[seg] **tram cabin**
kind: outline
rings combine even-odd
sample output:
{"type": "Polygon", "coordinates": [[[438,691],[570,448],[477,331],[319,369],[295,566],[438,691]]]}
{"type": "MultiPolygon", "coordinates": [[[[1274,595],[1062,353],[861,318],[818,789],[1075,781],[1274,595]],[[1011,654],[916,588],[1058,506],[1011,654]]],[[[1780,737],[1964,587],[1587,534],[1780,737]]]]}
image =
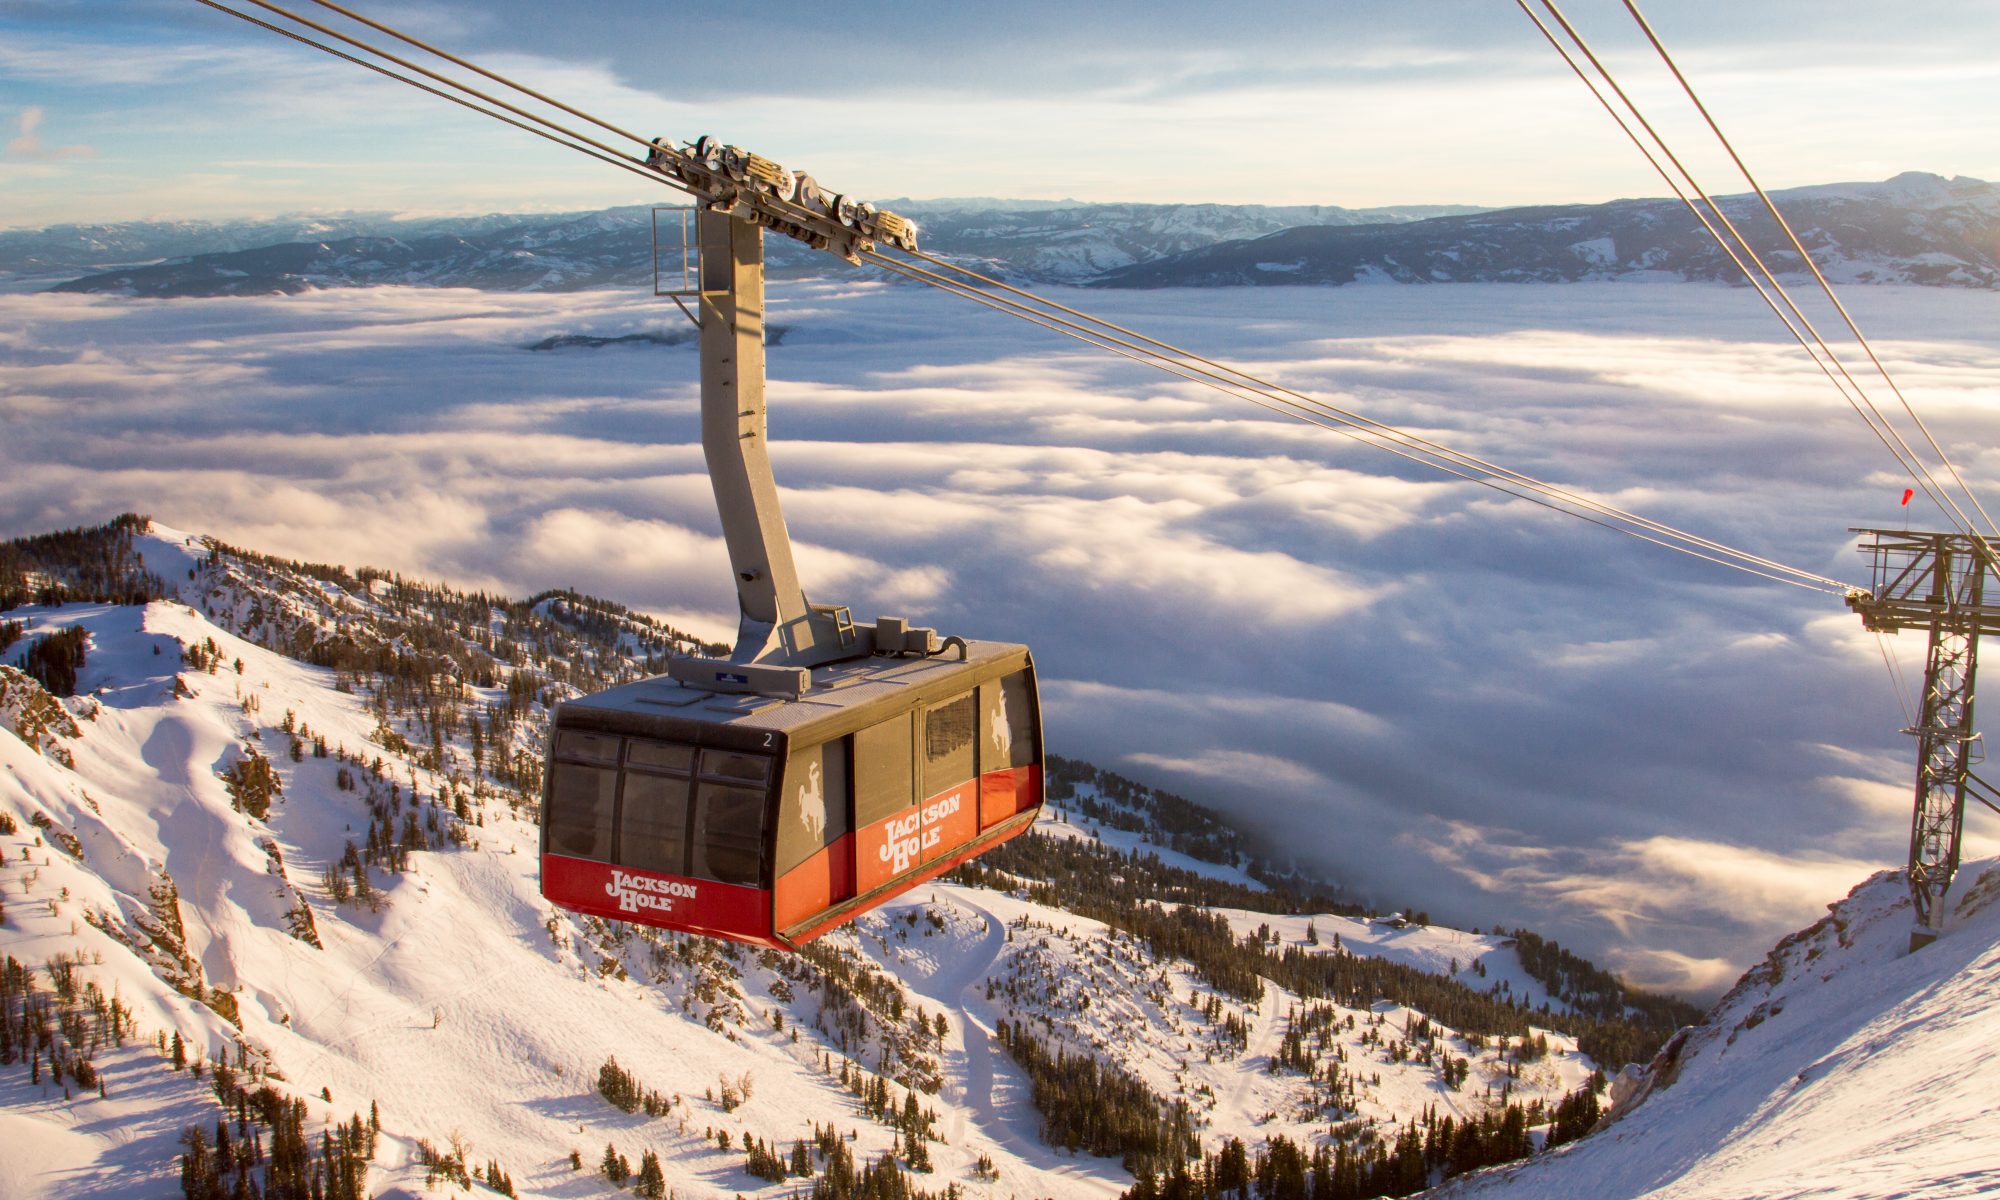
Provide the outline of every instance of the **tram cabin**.
{"type": "Polygon", "coordinates": [[[1027,829],[1043,805],[1042,741],[1034,668],[1026,646],[969,640],[964,656],[864,657],[816,667],[798,699],[691,689],[667,677],[650,678],[562,704],[555,717],[545,782],[541,854],[543,893],[552,903],[585,913],[789,950],[1027,829]]]}

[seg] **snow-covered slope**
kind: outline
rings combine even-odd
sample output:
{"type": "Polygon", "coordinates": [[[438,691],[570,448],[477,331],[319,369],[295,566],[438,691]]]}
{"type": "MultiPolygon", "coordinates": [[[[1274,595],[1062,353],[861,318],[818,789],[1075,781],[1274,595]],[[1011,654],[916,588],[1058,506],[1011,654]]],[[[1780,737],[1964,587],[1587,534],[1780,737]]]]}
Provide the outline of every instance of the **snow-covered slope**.
{"type": "Polygon", "coordinates": [[[1593,1136],[1547,1156],[1464,1180],[1437,1193],[1458,1200],[1495,1196],[1605,1200],[1688,1198],[1938,1198],[2000,1195],[2000,1138],[1991,1116],[2000,1065],[2000,862],[1986,859],[1963,868],[1946,937],[1918,953],[1906,952],[1912,909],[1902,875],[1888,871],[1864,882],[1815,925],[1786,939],[1719,1004],[1706,1022],[1668,1049],[1648,1073],[1613,1085],[1613,1096],[1630,1093],[1628,1112],[1593,1136]]]}
{"type": "Polygon", "coordinates": [[[845,1154],[858,1168],[893,1158],[932,1195],[1112,1197],[1133,1182],[1119,1157],[1056,1116],[1018,1060],[1027,1045],[1092,1062],[1185,1111],[1188,1130],[1211,1150],[1228,1138],[1370,1145],[1426,1113],[1468,1120],[1504,1102],[1551,1105],[1592,1075],[1575,1035],[1557,1030],[1506,938],[1372,922],[1355,914],[1254,911],[1259,897],[1284,898],[1234,866],[1048,815],[1051,836],[1008,843],[1014,866],[1066,855],[1126,890],[1089,895],[1123,924],[1077,914],[1048,876],[1016,873],[923,889],[790,957],[555,912],[538,897],[532,754],[550,701],[637,670],[678,636],[638,616],[562,595],[524,604],[471,597],[367,572],[277,563],[160,527],[128,522],[129,539],[76,537],[100,585],[142,565],[164,600],[15,607],[23,645],[62,627],[88,633],[76,697],[56,701],[20,671],[0,675],[0,1006],[21,1030],[39,1005],[51,1034],[0,1056],[0,1196],[173,1195],[185,1128],[212,1129],[237,1086],[297,1108],[306,1130],[375,1123],[369,1192],[416,1195],[433,1175],[503,1179],[521,1195],[609,1195],[604,1158],[658,1156],[663,1183],[683,1196],[791,1195],[845,1154]],[[1154,905],[1147,890],[1185,892],[1188,879],[1232,898],[1229,910],[1154,905]],[[611,1058],[652,1101],[621,1112],[600,1091],[611,1058]],[[750,1138],[785,1162],[753,1176],[750,1138]],[[1161,928],[1203,936],[1176,950],[1161,928]]]}
{"type": "MultiPolygon", "coordinates": [[[[362,699],[334,690],[331,672],[292,661],[229,634],[179,603],[81,607],[25,612],[32,626],[82,624],[92,637],[78,737],[64,740],[75,770],[0,736],[0,801],[19,831],[7,838],[5,954],[36,967],[66,953],[82,960],[79,972],[134,1006],[142,1041],[161,1029],[179,1032],[192,1057],[269,1064],[303,1095],[332,1094],[315,1112],[342,1118],[378,1102],[385,1128],[404,1140],[380,1151],[377,1174],[413,1187],[424,1173],[408,1146],[466,1141],[474,1162],[497,1160],[524,1192],[573,1194],[572,1148],[594,1168],[609,1141],[635,1162],[646,1147],[661,1153],[681,1190],[724,1195],[753,1189],[743,1154],[717,1145],[719,1131],[789,1144],[819,1120],[855,1130],[858,1159],[882,1155],[895,1139],[821,1064],[831,1039],[799,1036],[831,998],[773,1000],[782,976],[762,959],[701,940],[666,939],[553,914],[537,894],[534,825],[490,795],[469,799],[470,822],[451,814],[462,788],[445,775],[390,766],[378,781],[361,763],[381,755],[376,718],[362,699]],[[326,875],[369,828],[371,794],[393,815],[413,816],[442,847],[466,839],[456,852],[417,853],[407,874],[370,870],[375,901],[335,903],[326,875]],[[233,807],[217,770],[259,748],[278,761],[285,792],[262,821],[233,807]],[[663,1119],[618,1113],[595,1094],[598,1068],[613,1055],[647,1087],[676,1098],[663,1119]],[[328,742],[331,754],[288,763],[281,721],[328,742]],[[224,665],[213,675],[182,666],[182,648],[215,643],[224,665]],[[288,915],[305,895],[315,946],[288,915]],[[724,1083],[750,1095],[730,1113],[719,1102],[724,1083]],[[181,937],[161,936],[166,906],[177,908],[181,937]],[[60,849],[65,834],[75,836],[80,858],[60,849]]],[[[161,1088],[159,1055],[129,1055],[103,1063],[109,1098],[65,1102],[60,1087],[31,1087],[8,1071],[10,1144],[51,1147],[38,1169],[15,1160],[8,1196],[76,1195],[75,1180],[118,1168],[117,1194],[164,1194],[181,1125],[212,1122],[217,1113],[201,1084],[186,1085],[149,1125],[143,1153],[130,1145],[130,1122],[161,1088]]],[[[1027,1136],[996,1153],[1013,1188],[1081,1195],[1116,1191],[1116,1163],[1078,1172],[1027,1136]]],[[[989,1143],[975,1134],[931,1150],[942,1180],[963,1178],[989,1143]]],[[[853,1048],[873,1068],[884,1040],[874,1026],[853,1048]]]]}

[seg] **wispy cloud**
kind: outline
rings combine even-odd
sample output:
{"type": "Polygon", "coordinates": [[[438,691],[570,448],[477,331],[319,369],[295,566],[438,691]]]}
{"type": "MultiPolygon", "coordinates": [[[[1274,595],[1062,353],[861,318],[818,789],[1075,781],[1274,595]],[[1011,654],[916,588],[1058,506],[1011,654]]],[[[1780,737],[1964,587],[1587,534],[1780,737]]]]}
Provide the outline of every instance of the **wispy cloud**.
{"type": "Polygon", "coordinates": [[[42,106],[30,106],[22,111],[16,122],[18,134],[6,144],[6,153],[9,157],[36,162],[51,162],[71,159],[95,157],[96,151],[90,145],[76,144],[53,147],[45,146],[38,132],[46,116],[42,106]]]}

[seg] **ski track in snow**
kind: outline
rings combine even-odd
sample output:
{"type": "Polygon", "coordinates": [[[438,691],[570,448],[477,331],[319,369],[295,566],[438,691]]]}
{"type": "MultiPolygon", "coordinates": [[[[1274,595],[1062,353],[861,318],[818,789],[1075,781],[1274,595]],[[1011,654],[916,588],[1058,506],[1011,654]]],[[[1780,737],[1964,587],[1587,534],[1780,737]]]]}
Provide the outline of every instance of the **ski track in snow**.
{"type": "Polygon", "coordinates": [[[953,962],[921,976],[904,975],[915,991],[948,1007],[959,1047],[953,1082],[944,1097],[956,1102],[946,1130],[946,1141],[962,1145],[968,1121],[983,1136],[1025,1160],[1042,1163],[1044,1171],[1078,1186],[1073,1194],[1114,1196],[1125,1188],[1121,1173],[1094,1159],[1063,1160],[1039,1140],[1040,1117],[1030,1102],[1028,1082],[994,1046],[995,1017],[977,987],[990,975],[1006,944],[1005,922],[967,889],[940,885],[934,894],[982,922],[984,930],[976,947],[955,954],[953,962]],[[1005,1101],[995,1097],[998,1074],[1008,1075],[1005,1101]]]}
{"type": "Polygon", "coordinates": [[[1251,1111],[1251,1095],[1262,1077],[1264,1068],[1274,1059],[1282,1038],[1281,989],[1270,980],[1259,977],[1263,989],[1258,1009],[1251,1025],[1245,1049],[1240,1057],[1243,1068],[1229,1098],[1230,1108],[1245,1114],[1251,1111]]]}

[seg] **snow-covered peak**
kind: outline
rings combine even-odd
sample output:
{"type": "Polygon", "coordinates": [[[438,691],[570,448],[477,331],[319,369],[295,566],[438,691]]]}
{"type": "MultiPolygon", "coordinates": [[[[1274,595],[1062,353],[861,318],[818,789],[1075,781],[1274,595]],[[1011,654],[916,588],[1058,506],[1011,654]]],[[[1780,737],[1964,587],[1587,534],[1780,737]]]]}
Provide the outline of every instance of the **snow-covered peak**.
{"type": "Polygon", "coordinates": [[[1901,873],[1883,872],[1861,884],[1820,922],[1785,939],[1718,1004],[1705,1022],[1671,1045],[1646,1074],[1613,1087],[1627,1097],[1626,1114],[1593,1137],[1516,1168],[1501,1168],[1438,1193],[1456,1200],[1501,1196],[1559,1200],[1693,1200],[1708,1197],[1823,1197],[1829,1200],[1991,1195],[2000,1190],[1999,1139],[1991,1129],[1993,1095],[2000,1084],[2000,1006],[2000,858],[1965,864],[1945,937],[1919,952],[1907,951],[1912,908],[1901,873]]]}

